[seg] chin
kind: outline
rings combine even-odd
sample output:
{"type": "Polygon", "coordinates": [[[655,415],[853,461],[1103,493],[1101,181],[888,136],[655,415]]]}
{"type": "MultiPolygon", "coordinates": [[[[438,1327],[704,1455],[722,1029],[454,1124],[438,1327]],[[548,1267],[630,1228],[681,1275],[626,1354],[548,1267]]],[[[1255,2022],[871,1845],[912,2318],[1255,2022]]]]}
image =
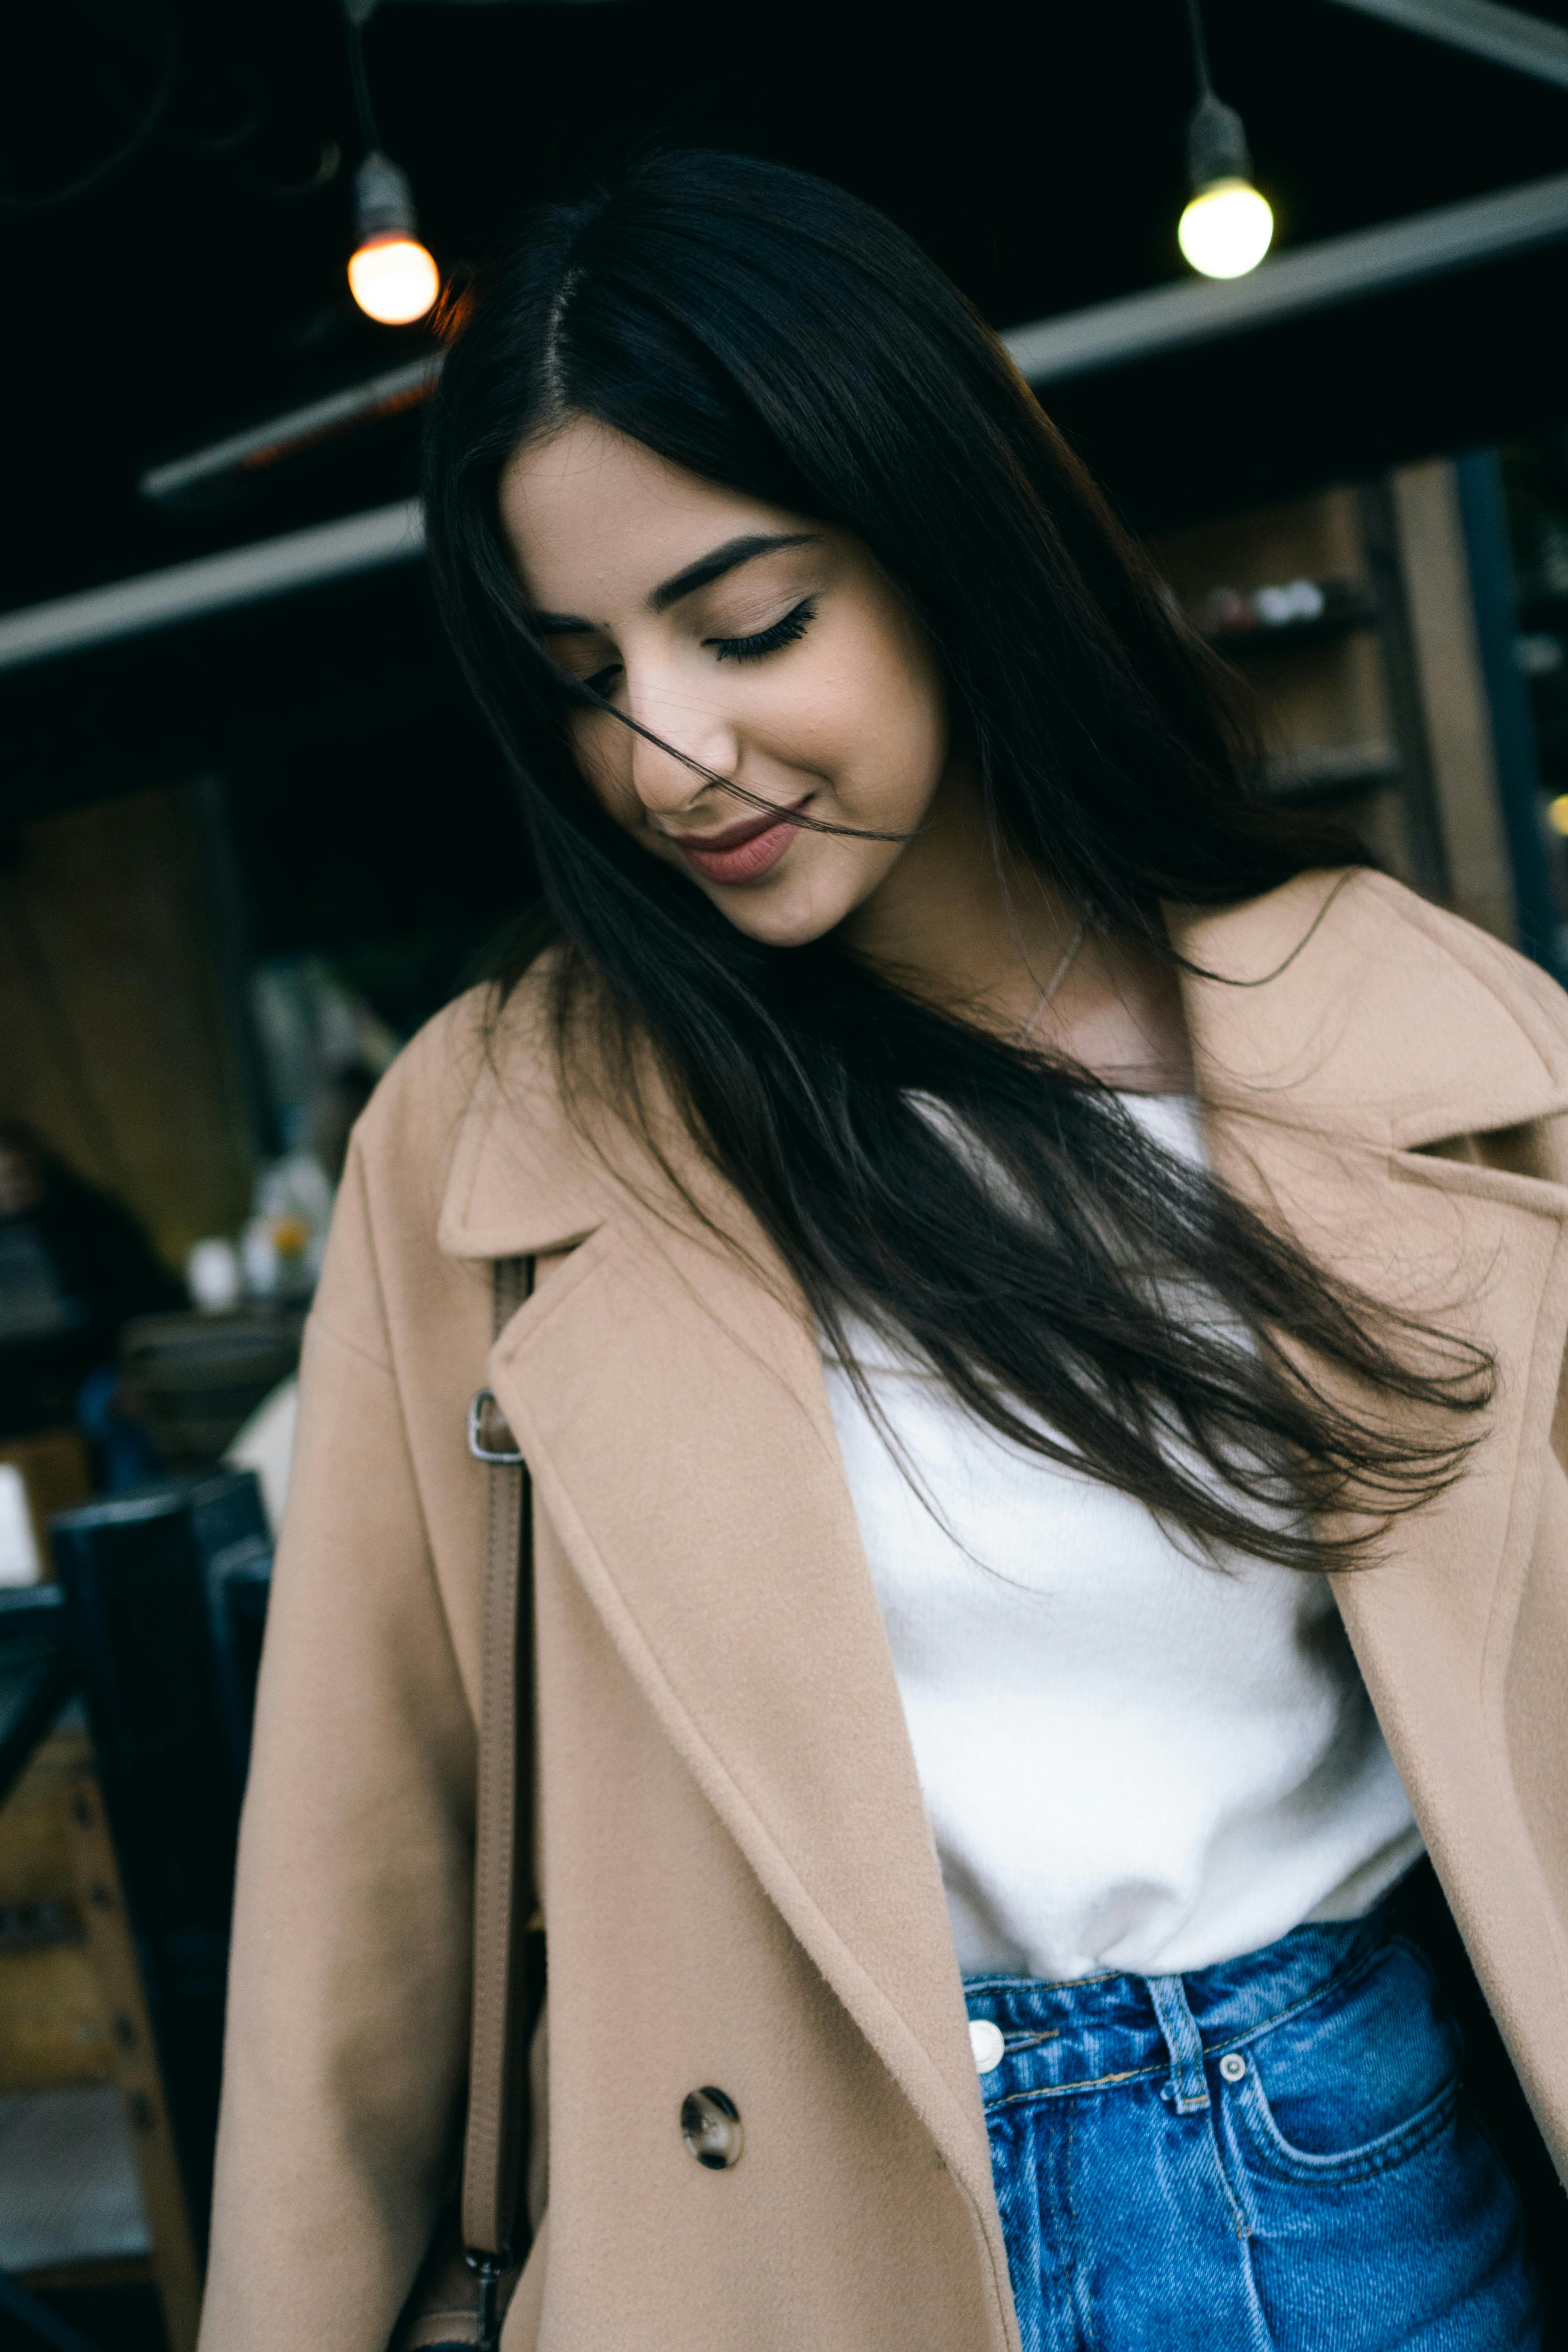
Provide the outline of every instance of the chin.
{"type": "Polygon", "coordinates": [[[713,903],[736,929],[763,944],[782,949],[805,947],[827,935],[850,911],[849,906],[824,905],[819,899],[805,905],[795,893],[733,890],[711,893],[713,903]]]}

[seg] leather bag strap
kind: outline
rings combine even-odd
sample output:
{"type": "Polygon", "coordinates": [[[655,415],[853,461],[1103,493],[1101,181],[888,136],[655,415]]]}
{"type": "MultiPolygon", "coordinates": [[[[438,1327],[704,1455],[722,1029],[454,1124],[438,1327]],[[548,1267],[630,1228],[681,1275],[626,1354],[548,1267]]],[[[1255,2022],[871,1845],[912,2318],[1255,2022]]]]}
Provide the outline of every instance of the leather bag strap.
{"type": "MultiPolygon", "coordinates": [[[[462,2239],[468,2263],[494,2294],[516,2260],[526,2102],[527,2024],[520,1994],[521,1953],[535,1899],[532,1879],[533,1740],[519,1699],[532,1686],[531,1501],[527,1466],[491,1393],[481,1391],[470,1416],[470,1447],[489,1466],[475,1881],[474,1966],[468,2104],[461,2196],[462,2239]]],[[[493,1337],[500,1333],[532,1289],[534,1267],[531,1257],[495,1261],[493,1268],[493,1337]]]]}

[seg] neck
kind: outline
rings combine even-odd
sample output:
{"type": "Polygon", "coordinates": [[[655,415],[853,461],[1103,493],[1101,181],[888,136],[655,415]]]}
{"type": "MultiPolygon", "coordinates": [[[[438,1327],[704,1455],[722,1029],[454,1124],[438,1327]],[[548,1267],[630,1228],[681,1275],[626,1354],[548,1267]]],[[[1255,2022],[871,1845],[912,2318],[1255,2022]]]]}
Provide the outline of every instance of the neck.
{"type": "Polygon", "coordinates": [[[1057,986],[1051,986],[1088,911],[1077,898],[995,836],[971,771],[955,764],[936,794],[925,827],[909,845],[876,892],[844,926],[847,943],[896,984],[950,1013],[1084,1066],[1107,1082],[1136,1091],[1187,1091],[1192,1082],[1191,1057],[1174,973],[1154,947],[1090,925],[1057,986]]]}

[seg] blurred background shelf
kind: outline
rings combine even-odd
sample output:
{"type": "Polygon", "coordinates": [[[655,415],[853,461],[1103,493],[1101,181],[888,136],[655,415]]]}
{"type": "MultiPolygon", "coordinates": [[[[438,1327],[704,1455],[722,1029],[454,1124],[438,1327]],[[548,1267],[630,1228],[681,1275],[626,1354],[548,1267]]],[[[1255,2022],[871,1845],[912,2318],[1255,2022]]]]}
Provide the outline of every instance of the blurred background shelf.
{"type": "Polygon", "coordinates": [[[1394,743],[1374,741],[1331,747],[1305,747],[1266,761],[1263,785],[1268,799],[1292,806],[1339,806],[1400,785],[1401,754],[1394,743]]]}
{"type": "Polygon", "coordinates": [[[1231,670],[1241,715],[1260,743],[1262,789],[1273,801],[1339,812],[1384,866],[1422,892],[1551,964],[1555,952],[1561,868],[1544,836],[1533,739],[1501,723],[1523,686],[1516,672],[1517,614],[1489,584],[1508,580],[1509,546],[1501,474],[1496,456],[1484,452],[1458,460],[1430,458],[1300,498],[1154,536],[1150,550],[1177,606],[1231,670]]]}
{"type": "Polygon", "coordinates": [[[1368,586],[1358,581],[1299,579],[1267,585],[1249,595],[1232,590],[1211,598],[1207,610],[1194,615],[1211,648],[1229,661],[1241,661],[1325,644],[1378,626],[1379,610],[1368,586]]]}

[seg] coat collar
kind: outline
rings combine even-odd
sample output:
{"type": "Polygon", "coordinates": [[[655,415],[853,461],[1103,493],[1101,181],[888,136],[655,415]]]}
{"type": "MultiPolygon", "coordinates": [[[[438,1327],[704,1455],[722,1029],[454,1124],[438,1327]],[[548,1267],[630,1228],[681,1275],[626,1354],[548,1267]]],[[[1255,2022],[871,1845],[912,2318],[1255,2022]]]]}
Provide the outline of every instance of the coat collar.
{"type": "Polygon", "coordinates": [[[1342,876],[1307,875],[1254,901],[1216,911],[1165,910],[1173,942],[1190,968],[1182,983],[1200,1098],[1211,1118],[1234,1113],[1404,1150],[1522,1124],[1568,1108],[1568,1041],[1560,1009],[1548,1009],[1547,983],[1508,950],[1379,875],[1354,871],[1342,876]]]}
{"type": "Polygon", "coordinates": [[[437,1234],[441,1251],[459,1258],[488,1259],[550,1253],[581,1241],[599,1226],[616,1202],[618,1189],[612,1170],[585,1139],[564,1100],[556,1071],[548,1003],[548,966],[536,968],[484,1030],[484,1051],[458,1131],[437,1234]]]}
{"type": "MultiPolygon", "coordinates": [[[[993,2279],[1006,2279],[985,2135],[934,1852],[808,1319],[778,1259],[733,1194],[714,1193],[723,1241],[675,1213],[648,1167],[584,1141],[560,1103],[533,1000],[521,999],[468,1108],[440,1223],[442,1247],[472,1259],[580,1246],[513,1318],[491,1356],[490,1375],[554,1527],[632,1675],[793,1931],[902,2084],[968,2199],[993,2279]]],[[[1567,1192],[1420,1155],[1420,1146],[1568,1110],[1568,1047],[1515,959],[1377,877],[1314,876],[1237,909],[1169,918],[1192,971],[1184,982],[1206,1130],[1216,1169],[1265,1212],[1280,1208],[1327,1266],[1394,1297],[1458,1280],[1475,1335],[1507,1360],[1503,1391],[1473,1475],[1400,1533],[1388,1569],[1342,1582],[1342,1607],[1419,1812],[1443,1695],[1410,1667],[1415,1610],[1431,1658],[1479,1654],[1517,1585],[1519,1475],[1561,1360],[1568,1307],[1567,1192]],[[1477,1254],[1505,1278],[1470,1281],[1477,1254]]],[[[1441,1790],[1422,1822],[1442,1868],[1441,1790]]],[[[997,2284],[997,2344],[1010,2341],[1005,2285],[997,2284]]]]}

